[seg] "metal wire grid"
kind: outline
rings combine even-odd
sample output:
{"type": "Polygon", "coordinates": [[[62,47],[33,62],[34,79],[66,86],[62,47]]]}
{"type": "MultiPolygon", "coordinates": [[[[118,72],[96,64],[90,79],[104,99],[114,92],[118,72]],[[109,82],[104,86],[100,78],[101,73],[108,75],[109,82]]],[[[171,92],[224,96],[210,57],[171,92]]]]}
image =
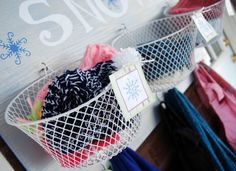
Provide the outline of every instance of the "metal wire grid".
{"type": "Polygon", "coordinates": [[[123,48],[132,47],[136,48],[144,59],[147,61],[153,61],[151,62],[145,62],[142,67],[146,78],[149,84],[152,91],[157,92],[164,91],[175,86],[179,82],[191,73],[195,65],[194,58],[194,53],[193,55],[196,40],[196,36],[197,32],[195,25],[190,21],[188,16],[184,16],[180,17],[169,17],[153,21],[132,31],[127,31],[115,39],[112,43],[113,46],[118,49],[123,48]]]}
{"type": "MultiPolygon", "coordinates": [[[[126,122],[122,116],[122,113],[110,85],[98,96],[72,110],[51,118],[25,123],[19,122],[18,118],[27,119],[27,115],[32,113],[26,99],[29,98],[34,99],[38,90],[50,80],[54,79],[56,75],[62,74],[64,70],[59,70],[48,75],[32,84],[20,93],[8,106],[5,116],[5,120],[9,124],[17,127],[37,142],[46,151],[64,167],[73,168],[88,167],[88,166],[100,163],[116,155],[129,144],[137,133],[141,123],[140,115],[135,116],[132,120],[126,122]]],[[[187,76],[192,70],[194,66],[193,51],[196,35],[196,28],[192,25],[189,15],[179,15],[181,16],[170,17],[152,22],[131,32],[127,32],[120,36],[113,42],[113,46],[117,48],[135,47],[145,59],[155,61],[143,64],[143,69],[146,77],[153,91],[162,91],[172,87],[187,76]]],[[[212,23],[217,30],[222,30],[222,19],[210,9],[205,16],[209,17],[212,23]]],[[[221,2],[214,6],[215,11],[222,11],[223,5],[221,2]]]]}
{"type": "MultiPolygon", "coordinates": [[[[222,36],[223,32],[223,18],[225,7],[225,0],[220,0],[220,1],[207,7],[202,8],[202,13],[205,18],[212,26],[215,30],[217,33],[219,35],[209,42],[206,42],[204,38],[202,36],[200,32],[198,33],[196,42],[196,46],[198,47],[207,46],[207,45],[212,43],[219,39],[222,36]]],[[[196,11],[185,13],[177,15],[172,15],[168,13],[168,9],[164,12],[166,16],[171,17],[178,17],[182,18],[182,16],[185,21],[186,19],[190,21],[192,20],[191,17],[196,11]]]]}
{"type": "Polygon", "coordinates": [[[31,113],[31,110],[26,99],[29,97],[34,99],[39,89],[49,81],[53,80],[58,75],[62,74],[64,70],[60,70],[50,74],[35,82],[20,93],[9,105],[5,114],[5,119],[8,124],[15,126],[21,130],[34,140],[41,146],[56,160],[57,160],[62,167],[75,168],[88,167],[88,166],[100,163],[116,155],[129,145],[137,133],[140,127],[141,119],[140,115],[137,115],[129,121],[125,121],[113,91],[111,85],[107,86],[101,94],[76,108],[57,116],[41,120],[24,123],[20,122],[18,118],[27,119],[27,115],[31,113]]]}

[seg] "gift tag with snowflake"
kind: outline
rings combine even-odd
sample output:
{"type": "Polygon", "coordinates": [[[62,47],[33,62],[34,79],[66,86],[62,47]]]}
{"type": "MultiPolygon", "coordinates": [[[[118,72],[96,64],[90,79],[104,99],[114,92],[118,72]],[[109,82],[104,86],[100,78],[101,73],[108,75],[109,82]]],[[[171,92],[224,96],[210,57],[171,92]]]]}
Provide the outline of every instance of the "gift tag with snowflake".
{"type": "Polygon", "coordinates": [[[201,12],[198,12],[193,15],[192,14],[192,18],[194,22],[196,25],[196,26],[203,37],[206,41],[207,42],[211,41],[213,39],[218,35],[216,31],[210,23],[206,20],[204,16],[201,12]]]}
{"type": "Polygon", "coordinates": [[[124,67],[110,76],[111,83],[116,97],[123,113],[125,119],[128,120],[130,119],[143,110],[155,101],[155,96],[151,91],[148,85],[140,65],[131,64],[124,67]]]}

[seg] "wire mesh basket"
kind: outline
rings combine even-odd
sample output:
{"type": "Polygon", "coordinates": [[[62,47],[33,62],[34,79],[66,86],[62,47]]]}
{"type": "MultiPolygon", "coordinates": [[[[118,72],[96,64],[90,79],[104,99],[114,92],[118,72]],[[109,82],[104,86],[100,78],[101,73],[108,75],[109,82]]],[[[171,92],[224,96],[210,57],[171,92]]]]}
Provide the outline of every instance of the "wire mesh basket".
{"type": "Polygon", "coordinates": [[[35,98],[38,90],[50,81],[54,80],[56,76],[61,74],[66,70],[62,69],[53,72],[38,80],[26,88],[16,97],[12,100],[7,109],[5,115],[5,119],[7,123],[18,128],[33,139],[49,153],[53,158],[57,160],[62,167],[71,168],[79,168],[86,167],[100,163],[114,156],[123,150],[132,141],[140,127],[141,122],[141,118],[139,114],[128,121],[125,120],[110,84],[97,96],[85,103],[71,110],[53,117],[40,120],[23,122],[18,122],[21,120],[26,120],[29,113],[31,113],[31,109],[27,102],[27,98],[35,98]]]}
{"type": "Polygon", "coordinates": [[[149,23],[139,27],[136,30],[126,31],[115,39],[112,43],[113,47],[118,48],[116,49],[131,47],[135,48],[141,55],[144,59],[146,61],[142,67],[145,77],[148,82],[150,87],[154,92],[163,91],[173,87],[191,73],[195,65],[194,54],[194,50],[196,39],[197,30],[193,22],[188,19],[188,16],[184,17],[169,17],[153,21],[149,23]]]}
{"type": "MultiPolygon", "coordinates": [[[[205,46],[214,42],[220,38],[222,36],[223,32],[223,18],[225,7],[225,1],[223,0],[221,0],[207,7],[202,8],[202,13],[205,18],[212,26],[215,30],[217,33],[219,35],[209,42],[208,41],[207,43],[199,31],[196,42],[196,46],[199,47],[205,46]]],[[[168,9],[164,12],[166,16],[171,17],[171,16],[176,17],[183,17],[184,20],[192,20],[191,17],[196,11],[186,13],[175,15],[173,15],[168,12],[169,11],[168,9]],[[188,16],[187,18],[185,17],[188,16]]]]}

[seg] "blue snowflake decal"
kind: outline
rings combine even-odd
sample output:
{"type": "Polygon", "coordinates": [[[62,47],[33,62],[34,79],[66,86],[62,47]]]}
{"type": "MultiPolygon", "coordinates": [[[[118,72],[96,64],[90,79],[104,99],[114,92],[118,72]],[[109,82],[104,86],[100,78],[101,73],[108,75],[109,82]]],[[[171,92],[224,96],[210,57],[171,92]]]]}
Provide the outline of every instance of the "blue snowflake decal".
{"type": "Polygon", "coordinates": [[[128,94],[128,100],[133,99],[131,100],[136,100],[136,102],[139,96],[139,91],[140,91],[139,87],[140,89],[138,82],[138,80],[136,79],[132,79],[131,81],[129,78],[127,84],[126,82],[126,87],[123,88],[125,89],[127,94],[128,94]]]}
{"type": "Polygon", "coordinates": [[[107,5],[109,8],[114,7],[118,7],[118,0],[105,0],[107,5]]]}
{"type": "Polygon", "coordinates": [[[27,39],[24,37],[20,39],[14,41],[13,36],[14,38],[14,33],[10,32],[7,33],[7,38],[6,42],[2,42],[4,41],[0,40],[0,47],[1,48],[6,51],[5,52],[0,54],[0,58],[4,60],[11,57],[11,56],[15,56],[15,64],[19,65],[20,63],[21,65],[21,57],[22,55],[29,56],[31,55],[31,52],[22,46],[22,45],[27,43],[27,39]]]}

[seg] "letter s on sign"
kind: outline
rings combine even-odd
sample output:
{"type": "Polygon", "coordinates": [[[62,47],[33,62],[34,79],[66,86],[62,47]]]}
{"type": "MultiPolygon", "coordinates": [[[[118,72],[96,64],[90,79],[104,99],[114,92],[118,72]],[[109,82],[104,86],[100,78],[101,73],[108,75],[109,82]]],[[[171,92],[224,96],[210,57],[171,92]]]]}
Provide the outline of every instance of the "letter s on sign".
{"type": "Polygon", "coordinates": [[[37,4],[42,3],[47,6],[49,6],[49,3],[48,5],[47,0],[27,0],[23,2],[22,2],[19,7],[19,15],[26,23],[31,24],[39,24],[47,22],[54,22],[60,26],[62,28],[63,32],[62,36],[61,37],[58,41],[52,42],[48,41],[51,37],[51,32],[48,30],[44,30],[40,32],[39,38],[43,44],[47,45],[48,46],[55,46],[62,43],[69,38],[69,37],[72,33],[73,27],[72,23],[70,20],[70,19],[63,15],[59,14],[53,14],[46,17],[38,20],[34,20],[30,14],[29,9],[30,6],[37,4]]]}

